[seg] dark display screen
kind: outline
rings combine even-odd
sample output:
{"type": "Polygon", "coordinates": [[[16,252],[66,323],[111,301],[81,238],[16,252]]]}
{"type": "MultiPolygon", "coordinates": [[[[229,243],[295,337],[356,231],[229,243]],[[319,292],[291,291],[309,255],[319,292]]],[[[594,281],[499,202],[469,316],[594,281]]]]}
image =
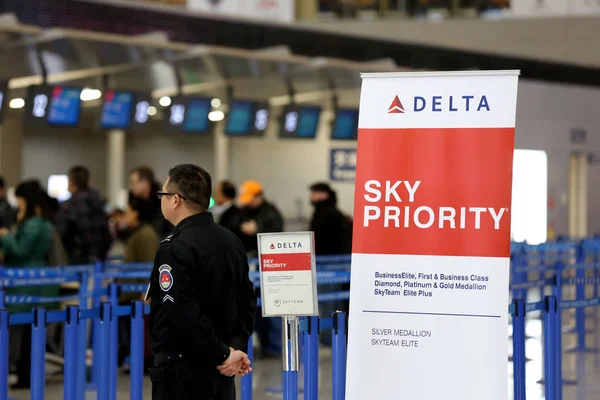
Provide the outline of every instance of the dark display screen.
{"type": "Polygon", "coordinates": [[[189,99],[185,108],[184,113],[183,130],[186,132],[192,132],[203,133],[207,131],[210,125],[208,115],[211,109],[210,99],[189,99]]]}
{"type": "Polygon", "coordinates": [[[79,124],[81,103],[80,97],[83,89],[79,88],[57,86],[52,89],[47,120],[50,125],[65,126],[73,126],[79,124]]]}
{"type": "Polygon", "coordinates": [[[305,106],[301,107],[295,106],[291,106],[286,109],[282,123],[282,128],[280,134],[281,137],[292,138],[301,138],[314,139],[316,136],[321,111],[320,107],[312,106],[305,106]]]}
{"type": "Polygon", "coordinates": [[[6,81],[0,81],[0,122],[2,122],[5,109],[8,103],[8,82],[6,81]]]}
{"type": "Polygon", "coordinates": [[[129,92],[108,91],[106,94],[100,124],[102,128],[109,129],[123,129],[128,128],[131,122],[134,102],[134,97],[133,93],[129,92]]]}
{"type": "Polygon", "coordinates": [[[234,100],[230,105],[225,130],[225,134],[233,136],[262,136],[268,125],[269,113],[268,105],[245,101],[234,100]]]}
{"type": "Polygon", "coordinates": [[[341,109],[336,113],[336,117],[333,126],[332,131],[331,138],[337,140],[354,140],[357,138],[358,122],[358,110],[354,109],[341,109]]]}

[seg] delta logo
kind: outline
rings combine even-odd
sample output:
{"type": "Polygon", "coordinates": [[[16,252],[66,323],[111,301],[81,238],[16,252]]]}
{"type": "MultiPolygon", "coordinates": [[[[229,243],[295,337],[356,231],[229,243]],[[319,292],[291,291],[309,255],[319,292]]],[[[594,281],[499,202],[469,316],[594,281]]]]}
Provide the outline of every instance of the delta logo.
{"type": "MultiPolygon", "coordinates": [[[[421,112],[425,111],[436,112],[474,112],[491,111],[490,105],[486,95],[477,96],[471,95],[453,96],[455,95],[446,96],[437,95],[429,97],[413,96],[413,112],[421,112]]],[[[388,108],[388,114],[405,114],[406,110],[398,95],[396,95],[388,108]]]]}
{"type": "Polygon", "coordinates": [[[288,249],[303,248],[303,246],[301,242],[279,242],[277,243],[272,243],[269,245],[269,249],[273,250],[277,248],[278,249],[288,249]]]}

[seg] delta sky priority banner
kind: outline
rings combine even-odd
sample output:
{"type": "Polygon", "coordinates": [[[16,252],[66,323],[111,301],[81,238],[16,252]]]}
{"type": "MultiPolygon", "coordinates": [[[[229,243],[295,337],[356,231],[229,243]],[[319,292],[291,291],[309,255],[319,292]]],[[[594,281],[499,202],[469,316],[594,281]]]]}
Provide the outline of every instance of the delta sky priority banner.
{"type": "Polygon", "coordinates": [[[356,176],[346,400],[385,399],[432,400],[506,400],[508,396],[508,324],[511,191],[518,71],[363,74],[360,104],[356,176]]]}

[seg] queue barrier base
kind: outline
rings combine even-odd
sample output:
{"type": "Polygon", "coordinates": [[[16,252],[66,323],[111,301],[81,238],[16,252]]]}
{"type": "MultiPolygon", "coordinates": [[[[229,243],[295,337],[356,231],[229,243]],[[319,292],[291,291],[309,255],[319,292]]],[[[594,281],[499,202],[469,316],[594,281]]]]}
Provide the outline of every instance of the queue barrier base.
{"type": "Polygon", "coordinates": [[[595,354],[600,353],[600,349],[594,348],[585,348],[581,349],[576,344],[575,346],[571,346],[566,349],[565,352],[570,354],[574,353],[587,354],[595,354]]]}

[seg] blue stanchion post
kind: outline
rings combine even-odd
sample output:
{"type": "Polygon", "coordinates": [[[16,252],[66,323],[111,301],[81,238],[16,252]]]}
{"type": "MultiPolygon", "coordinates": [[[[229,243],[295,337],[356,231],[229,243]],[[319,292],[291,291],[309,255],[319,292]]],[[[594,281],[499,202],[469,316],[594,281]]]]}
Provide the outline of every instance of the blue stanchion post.
{"type": "Polygon", "coordinates": [[[332,400],[345,400],[346,369],[346,353],[347,349],[346,345],[347,341],[346,318],[346,314],[342,312],[337,312],[333,314],[334,321],[333,330],[332,353],[332,400]]]}
{"type": "MultiPolygon", "coordinates": [[[[100,340],[98,332],[100,328],[100,319],[92,319],[92,348],[93,358],[91,380],[91,385],[97,387],[100,370],[100,363],[96,362],[96,358],[100,355],[98,353],[100,350],[100,340]]],[[[96,261],[94,265],[93,289],[95,293],[102,288],[102,279],[103,265],[101,261],[96,261]]],[[[98,294],[92,296],[92,307],[95,308],[100,306],[101,300],[101,296],[98,294]]]]}
{"type": "Polygon", "coordinates": [[[298,317],[282,317],[282,330],[283,370],[282,374],[283,386],[283,400],[298,400],[298,380],[299,358],[299,342],[298,338],[299,334],[299,324],[298,317]]]}
{"type": "Polygon", "coordinates": [[[98,364],[97,397],[98,400],[110,400],[110,394],[111,390],[109,385],[110,381],[109,373],[110,365],[110,350],[111,332],[112,308],[109,302],[103,302],[100,306],[99,328],[97,332],[93,332],[98,334],[98,341],[99,353],[94,353],[94,364],[98,364]]]}
{"type": "Polygon", "coordinates": [[[136,301],[132,304],[131,323],[130,354],[130,394],[131,400],[143,400],[143,382],[144,376],[143,372],[144,364],[144,314],[143,303],[140,301],[136,301]]]}
{"type": "MultiPolygon", "coordinates": [[[[251,372],[245,376],[241,378],[241,398],[244,400],[252,400],[253,394],[253,372],[251,372]]],[[[253,338],[251,334],[248,343],[248,347],[247,354],[249,359],[253,362],[253,338]]]]}
{"type": "Polygon", "coordinates": [[[0,312],[0,400],[8,400],[8,386],[9,364],[9,314],[7,310],[1,309],[0,312]]]}
{"type": "Polygon", "coordinates": [[[526,391],[525,376],[525,366],[526,362],[525,351],[525,302],[520,299],[515,299],[513,302],[515,310],[512,317],[513,325],[513,365],[514,387],[514,400],[525,400],[526,391]]]}
{"type": "Polygon", "coordinates": [[[319,336],[319,318],[316,316],[312,316],[307,318],[308,327],[306,331],[303,335],[304,337],[304,400],[318,400],[318,379],[319,363],[318,358],[319,336]]]}
{"type": "Polygon", "coordinates": [[[557,393],[557,389],[562,386],[562,382],[558,382],[556,367],[557,366],[556,359],[557,346],[556,337],[556,315],[558,306],[556,296],[548,296],[545,300],[545,307],[543,315],[544,321],[544,354],[545,396],[546,400],[558,400],[557,393]]]}
{"type": "MultiPolygon", "coordinates": [[[[76,387],[77,399],[83,399],[85,395],[87,383],[87,364],[86,366],[87,349],[89,337],[88,338],[89,327],[92,322],[88,320],[80,320],[78,328],[77,353],[77,367],[76,372],[77,376],[76,383],[76,387]]],[[[88,297],[86,296],[89,286],[89,274],[86,272],[82,272],[80,276],[79,303],[81,309],[88,309],[88,297]]]]}
{"type": "Polygon", "coordinates": [[[31,356],[31,400],[44,400],[45,384],[45,361],[46,339],[46,310],[40,306],[33,309],[32,337],[31,356]]]}
{"type": "Polygon", "coordinates": [[[109,285],[109,299],[113,312],[113,316],[110,323],[111,338],[110,343],[110,373],[109,378],[110,400],[116,400],[117,392],[118,347],[118,322],[119,317],[115,315],[115,311],[118,305],[119,290],[116,284],[113,283],[109,285]]]}
{"type": "Polygon", "coordinates": [[[77,355],[78,351],[79,319],[79,308],[76,306],[68,306],[66,312],[65,331],[64,362],[65,360],[64,371],[64,400],[77,400],[77,382],[78,376],[77,372],[78,364],[78,359],[77,355]]]}

